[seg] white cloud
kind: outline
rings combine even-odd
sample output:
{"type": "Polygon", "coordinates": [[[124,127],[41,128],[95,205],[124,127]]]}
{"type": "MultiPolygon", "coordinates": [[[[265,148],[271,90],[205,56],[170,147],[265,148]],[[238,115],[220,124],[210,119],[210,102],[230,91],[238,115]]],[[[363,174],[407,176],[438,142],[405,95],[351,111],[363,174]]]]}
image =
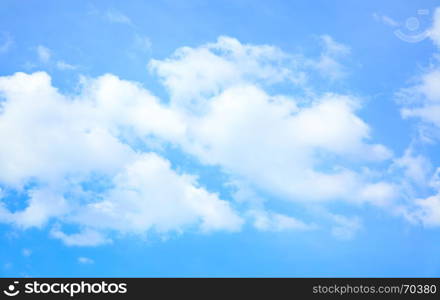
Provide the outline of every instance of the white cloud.
{"type": "Polygon", "coordinates": [[[435,69],[431,71],[422,75],[420,80],[421,84],[419,85],[414,87],[415,91],[425,97],[429,102],[436,103],[440,102],[440,88],[439,84],[440,80],[440,71],[439,69],[435,69]]]}
{"type": "Polygon", "coordinates": [[[203,163],[222,166],[226,171],[239,176],[271,192],[295,201],[303,201],[333,199],[352,199],[357,197],[360,188],[365,184],[360,176],[335,163],[330,171],[324,172],[314,166],[342,157],[365,161],[386,159],[391,155],[385,147],[378,145],[370,145],[364,142],[369,136],[369,127],[353,113],[355,106],[351,105],[352,98],[336,95],[327,95],[308,106],[299,108],[292,99],[272,97],[256,87],[249,85],[227,89],[218,96],[209,100],[205,114],[200,117],[194,117],[187,130],[188,138],[182,144],[185,150],[199,157],[203,163]]]}
{"type": "Polygon", "coordinates": [[[373,184],[368,183],[364,184],[364,186],[360,188],[359,197],[360,201],[368,202],[375,205],[384,207],[393,205],[394,200],[398,199],[399,193],[399,188],[397,185],[386,182],[379,182],[377,183],[371,183],[373,184]]]}
{"type": "Polygon", "coordinates": [[[77,69],[77,66],[73,65],[70,64],[63,61],[57,61],[56,63],[56,67],[61,70],[73,70],[77,69]]]}
{"type": "Polygon", "coordinates": [[[340,56],[349,55],[351,51],[349,47],[343,44],[336,42],[331,36],[327,35],[324,35],[320,37],[324,47],[324,52],[326,55],[333,56],[340,56]]]}
{"type": "Polygon", "coordinates": [[[211,194],[202,188],[197,187],[195,178],[187,175],[176,174],[170,167],[169,162],[155,154],[143,154],[139,159],[132,164],[127,166],[124,171],[117,175],[114,180],[114,187],[103,195],[102,201],[96,201],[85,206],[71,216],[70,219],[81,224],[95,228],[113,229],[124,232],[136,232],[141,233],[154,228],[158,232],[179,231],[189,225],[200,223],[200,228],[204,231],[224,229],[234,231],[240,228],[242,221],[233,211],[228,203],[219,199],[215,194],[211,194]]]}
{"type": "MultiPolygon", "coordinates": [[[[36,46],[36,50],[39,62],[46,65],[52,66],[52,65],[58,69],[63,71],[68,70],[73,70],[77,69],[77,66],[68,63],[62,60],[59,60],[55,62],[53,59],[53,54],[52,50],[42,45],[36,46]]],[[[26,67],[30,69],[35,68],[36,65],[32,63],[28,62],[27,61],[26,66],[26,67]]]]}
{"type": "Polygon", "coordinates": [[[291,230],[298,231],[311,230],[315,229],[315,226],[307,224],[301,221],[289,216],[273,212],[261,210],[253,210],[249,212],[250,217],[253,218],[253,225],[258,229],[264,231],[287,231],[291,230]]]}
{"type": "Polygon", "coordinates": [[[289,64],[290,57],[277,48],[266,45],[258,46],[242,44],[236,39],[228,37],[219,37],[216,43],[209,43],[196,48],[184,47],[177,49],[172,57],[161,61],[153,59],[150,63],[150,69],[157,73],[170,92],[173,102],[194,100],[202,96],[207,96],[218,93],[226,87],[248,81],[264,81],[268,83],[280,82],[288,79],[295,80],[299,76],[284,64],[289,64]]]}
{"type": "Polygon", "coordinates": [[[11,223],[23,228],[36,227],[41,227],[46,224],[48,219],[54,217],[58,217],[67,212],[68,208],[66,201],[63,197],[51,190],[42,188],[43,189],[36,189],[28,191],[28,206],[23,210],[11,213],[0,202],[0,221],[11,223]]]}
{"type": "Polygon", "coordinates": [[[395,160],[396,166],[403,168],[405,177],[406,178],[419,185],[423,185],[429,182],[429,178],[432,168],[430,161],[425,157],[419,154],[415,155],[413,149],[407,149],[402,157],[395,160]]]}
{"type": "Polygon", "coordinates": [[[178,231],[187,226],[199,224],[202,231],[221,230],[238,230],[242,222],[227,202],[199,187],[195,178],[188,175],[175,173],[165,159],[150,153],[140,154],[119,139],[125,134],[119,129],[130,125],[141,138],[152,133],[170,140],[181,134],[180,122],[173,112],[163,108],[153,96],[135,84],[121,80],[109,75],[93,80],[83,79],[84,92],[72,100],[60,94],[51,85],[49,75],[41,72],[30,75],[19,73],[12,76],[0,78],[0,90],[6,99],[2,104],[2,113],[0,117],[0,137],[8,142],[0,151],[1,182],[20,189],[29,180],[36,180],[41,186],[28,191],[28,206],[20,211],[10,212],[4,205],[0,206],[0,220],[25,228],[44,225],[51,219],[62,220],[88,227],[85,231],[75,234],[65,234],[59,229],[54,229],[51,234],[68,245],[97,245],[108,241],[102,231],[109,230],[142,233],[152,228],[160,232],[178,231]],[[100,174],[113,182],[114,188],[100,194],[97,198],[89,197],[87,191],[83,191],[80,184],[89,180],[93,174],[100,174]],[[93,201],[83,205],[84,197],[93,201]],[[107,210],[113,206],[117,211],[107,210]]]}
{"type": "Polygon", "coordinates": [[[22,250],[22,255],[26,257],[27,257],[31,256],[32,252],[32,250],[25,248],[23,249],[22,250]]]}
{"type": "Polygon", "coordinates": [[[431,178],[429,182],[429,185],[434,188],[435,188],[440,191],[440,167],[438,167],[433,173],[431,178]]]}
{"type": "Polygon", "coordinates": [[[418,199],[414,201],[414,207],[407,211],[406,215],[408,219],[414,222],[420,222],[424,225],[428,227],[436,227],[440,226],[440,194],[438,194],[422,199],[418,199]]]}
{"type": "Polygon", "coordinates": [[[116,10],[108,10],[104,15],[107,20],[113,23],[117,23],[129,25],[133,25],[133,23],[131,19],[123,13],[116,10]]]}
{"type": "Polygon", "coordinates": [[[386,15],[385,15],[378,13],[373,13],[373,18],[377,21],[384,23],[384,24],[392,27],[396,27],[400,26],[400,23],[396,21],[392,18],[386,15]]]}
{"type": "Polygon", "coordinates": [[[51,57],[51,53],[50,49],[42,45],[38,45],[36,48],[37,53],[39,61],[43,63],[47,63],[50,61],[51,57]]]}
{"type": "MultiPolygon", "coordinates": [[[[172,58],[161,61],[153,60],[151,66],[160,76],[170,92],[173,105],[183,109],[186,115],[186,136],[177,141],[186,151],[199,157],[203,163],[221,166],[231,174],[240,176],[273,193],[286,197],[305,200],[369,198],[374,194],[360,190],[366,183],[356,174],[335,163],[333,170],[326,172],[319,171],[315,166],[334,157],[351,157],[364,160],[381,160],[389,158],[391,154],[383,145],[368,145],[370,128],[354,114],[360,103],[355,97],[328,94],[317,99],[307,100],[311,104],[300,107],[301,102],[284,96],[268,95],[261,87],[259,79],[272,78],[274,73],[279,73],[271,80],[282,81],[292,75],[293,71],[280,62],[288,56],[278,49],[268,46],[243,45],[235,39],[222,37],[214,44],[208,44],[200,47],[179,49],[172,58]],[[194,98],[198,109],[194,110],[194,98]],[[318,183],[319,189],[314,188],[318,183]]],[[[339,56],[349,54],[349,48],[337,43],[327,36],[323,36],[325,55],[339,56]]]]}
{"type": "Polygon", "coordinates": [[[82,231],[78,233],[70,234],[66,234],[59,229],[58,227],[54,227],[51,231],[52,237],[62,240],[67,246],[96,246],[111,243],[111,240],[106,237],[100,232],[87,228],[82,231]]]}
{"type": "Polygon", "coordinates": [[[399,99],[403,106],[401,113],[404,118],[418,118],[427,123],[440,127],[440,67],[436,66],[431,68],[417,78],[418,84],[408,88],[402,89],[398,94],[399,99]]]}
{"type": "MultiPolygon", "coordinates": [[[[112,233],[133,234],[181,232],[195,228],[202,232],[217,230],[235,231],[240,229],[244,219],[231,203],[199,185],[196,176],[176,171],[165,158],[146,150],[140,150],[136,143],[146,144],[150,140],[177,147],[206,165],[218,166],[232,181],[248,183],[251,189],[264,191],[273,196],[305,204],[326,201],[343,201],[356,205],[367,203],[380,206],[388,206],[396,196],[395,185],[379,179],[375,180],[349,167],[353,163],[364,165],[391,158],[392,154],[385,146],[371,142],[371,129],[357,114],[362,102],[352,95],[326,94],[302,99],[267,93],[264,88],[275,83],[287,82],[302,85],[297,80],[308,66],[275,47],[246,45],[233,38],[221,37],[216,42],[193,48],[179,48],[171,58],[151,61],[150,66],[159,76],[171,95],[170,103],[166,104],[137,83],[122,80],[109,74],[96,78],[82,78],[80,90],[77,95],[64,95],[52,86],[50,77],[43,72],[0,77],[0,92],[4,100],[0,104],[0,139],[8,142],[0,148],[0,184],[21,190],[30,182],[36,182],[37,186],[27,190],[27,207],[18,211],[10,211],[5,203],[0,205],[0,220],[23,228],[40,227],[53,221],[61,225],[52,228],[51,235],[71,246],[92,246],[111,242],[112,233]],[[88,189],[83,186],[95,182],[98,176],[106,187],[97,191],[88,189]],[[77,225],[79,232],[63,232],[64,224],[77,225]]],[[[255,228],[272,231],[312,228],[294,217],[259,209],[253,216],[255,228]]],[[[335,236],[351,237],[360,225],[354,220],[336,216],[335,236]]],[[[335,58],[349,54],[349,48],[336,42],[328,36],[323,36],[324,55],[335,58]]]]}
{"type": "Polygon", "coordinates": [[[79,176],[94,171],[109,172],[113,171],[133,155],[132,150],[127,146],[121,143],[104,128],[98,126],[91,116],[93,112],[91,104],[79,101],[71,101],[57,92],[51,85],[49,75],[40,72],[29,75],[22,73],[18,73],[12,76],[0,78],[0,90],[7,100],[2,103],[2,114],[0,118],[0,136],[9,143],[0,149],[0,165],[2,169],[0,180],[5,183],[20,186],[33,177],[43,181],[53,184],[64,176],[79,176]],[[107,149],[113,149],[110,154],[107,149]]]}
{"type": "Polygon", "coordinates": [[[90,258],[86,257],[78,257],[77,261],[79,262],[77,263],[84,264],[94,264],[94,260],[90,258]]]}
{"type": "Polygon", "coordinates": [[[331,79],[331,80],[335,80],[340,79],[346,76],[346,74],[341,64],[333,58],[332,57],[323,55],[314,65],[319,72],[320,72],[323,77],[327,77],[331,79]]]}
{"type": "Polygon", "coordinates": [[[319,59],[315,60],[310,60],[309,65],[317,70],[323,78],[324,77],[328,78],[331,80],[335,80],[340,79],[346,76],[347,74],[346,68],[339,62],[339,58],[345,57],[349,55],[351,51],[349,47],[335,41],[331,37],[327,35],[322,35],[320,39],[322,43],[323,51],[319,59]]]}

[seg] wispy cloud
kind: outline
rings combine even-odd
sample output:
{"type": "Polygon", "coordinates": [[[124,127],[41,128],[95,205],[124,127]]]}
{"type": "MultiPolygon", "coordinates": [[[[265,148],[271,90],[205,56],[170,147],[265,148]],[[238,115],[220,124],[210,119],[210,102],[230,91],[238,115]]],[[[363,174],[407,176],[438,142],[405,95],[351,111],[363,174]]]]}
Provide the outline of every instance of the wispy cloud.
{"type": "Polygon", "coordinates": [[[48,48],[42,45],[38,45],[36,48],[37,55],[40,62],[44,63],[48,63],[50,61],[51,57],[51,50],[48,48]]]}
{"type": "Polygon", "coordinates": [[[90,258],[86,257],[78,257],[77,261],[79,262],[77,263],[84,264],[94,264],[94,260],[90,258]]]}
{"type": "Polygon", "coordinates": [[[385,15],[378,13],[373,13],[373,18],[377,21],[382,23],[391,27],[396,27],[400,26],[400,23],[392,18],[386,15],[385,15]]]}
{"type": "Polygon", "coordinates": [[[130,18],[126,15],[119,11],[112,9],[110,10],[109,10],[104,13],[104,17],[110,22],[115,23],[125,24],[128,25],[133,26],[134,24],[130,18]]]}
{"type": "Polygon", "coordinates": [[[24,248],[22,251],[23,256],[27,257],[31,256],[32,252],[33,251],[27,248],[24,248]]]}
{"type": "Polygon", "coordinates": [[[134,44],[135,48],[140,50],[144,52],[148,52],[151,51],[152,43],[149,37],[140,35],[141,34],[135,34],[134,40],[134,44]]]}
{"type": "Polygon", "coordinates": [[[59,226],[55,226],[51,231],[51,236],[55,238],[59,239],[69,246],[94,246],[106,244],[112,241],[104,236],[100,232],[90,229],[86,229],[78,233],[70,234],[66,234],[60,230],[59,226]]]}
{"type": "MultiPolygon", "coordinates": [[[[53,51],[47,47],[42,45],[38,45],[35,49],[36,49],[37,57],[38,57],[38,61],[42,64],[49,67],[54,67],[62,71],[77,70],[78,66],[70,64],[62,60],[56,60],[52,57],[54,57],[53,51]]],[[[31,62],[27,62],[25,66],[25,68],[31,69],[36,67],[37,65],[36,64],[31,62]]]]}
{"type": "Polygon", "coordinates": [[[63,61],[57,61],[56,63],[56,67],[61,70],[73,70],[77,69],[77,66],[73,65],[70,64],[63,61]]]}
{"type": "Polygon", "coordinates": [[[332,226],[331,231],[332,235],[340,239],[344,240],[348,240],[353,239],[356,234],[362,227],[361,221],[359,217],[349,217],[341,215],[332,214],[331,217],[336,224],[332,226]]]}
{"type": "Polygon", "coordinates": [[[307,224],[302,221],[287,215],[277,213],[269,211],[259,210],[253,210],[248,212],[253,220],[253,225],[258,229],[264,231],[274,231],[278,232],[283,231],[306,231],[311,230],[317,227],[311,224],[307,224]]]}
{"type": "Polygon", "coordinates": [[[12,37],[9,33],[5,32],[4,32],[0,34],[0,54],[8,52],[12,46],[14,42],[12,37]]]}
{"type": "Polygon", "coordinates": [[[322,47],[322,53],[318,59],[312,59],[307,62],[311,67],[316,69],[322,77],[328,78],[334,81],[343,78],[347,76],[347,70],[340,60],[350,55],[351,49],[347,46],[341,43],[335,41],[331,36],[327,35],[323,35],[319,37],[322,47]]]}

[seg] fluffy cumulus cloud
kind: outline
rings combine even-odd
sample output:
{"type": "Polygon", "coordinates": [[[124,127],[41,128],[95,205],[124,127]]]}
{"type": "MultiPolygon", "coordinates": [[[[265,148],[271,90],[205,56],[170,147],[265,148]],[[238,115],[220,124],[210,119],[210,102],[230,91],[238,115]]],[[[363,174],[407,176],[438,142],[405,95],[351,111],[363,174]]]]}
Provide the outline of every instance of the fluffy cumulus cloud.
{"type": "Polygon", "coordinates": [[[343,162],[333,164],[327,172],[319,166],[334,157],[335,161],[343,156],[364,160],[385,160],[390,154],[386,148],[380,145],[366,143],[369,132],[368,126],[354,114],[351,99],[344,96],[327,95],[306,107],[297,107],[293,100],[280,97],[272,97],[256,87],[247,85],[232,87],[217,96],[208,103],[208,112],[201,117],[196,117],[188,128],[189,141],[184,141],[183,148],[196,155],[206,164],[220,165],[229,173],[243,177],[270,192],[299,201],[322,200],[339,198],[352,199],[364,184],[358,175],[343,166],[343,162]]]}
{"type": "Polygon", "coordinates": [[[29,74],[22,73],[0,78],[0,89],[2,94],[0,125],[0,135],[6,142],[0,149],[1,183],[9,189],[23,190],[27,195],[27,207],[18,211],[9,211],[4,202],[0,208],[0,220],[25,228],[44,226],[50,219],[81,225],[84,229],[80,233],[66,234],[58,228],[52,230],[52,235],[62,240],[69,245],[87,245],[103,243],[109,241],[103,234],[104,229],[128,232],[140,232],[155,228],[160,231],[180,230],[184,226],[199,225],[203,231],[218,230],[237,230],[242,222],[229,203],[199,186],[195,177],[172,170],[167,160],[153,153],[139,153],[123,141],[125,126],[131,126],[136,135],[147,136],[152,132],[169,140],[181,134],[182,128],[178,118],[174,118],[173,112],[161,107],[154,96],[132,83],[120,80],[110,75],[84,82],[84,92],[72,98],[61,94],[51,85],[50,77],[44,72],[29,74]],[[112,188],[96,191],[88,190],[84,184],[100,177],[112,188]],[[33,188],[26,188],[32,182],[33,188]]]}
{"type": "Polygon", "coordinates": [[[216,43],[210,43],[196,48],[184,47],[177,49],[171,57],[162,61],[152,60],[148,66],[160,77],[170,93],[172,101],[176,103],[193,103],[198,99],[217,94],[233,84],[250,82],[278,82],[288,79],[294,81],[301,80],[302,73],[297,74],[295,66],[299,63],[294,61],[292,57],[286,54],[276,47],[265,45],[258,46],[241,44],[238,40],[228,37],[220,37],[216,43]]]}
{"type": "Polygon", "coordinates": [[[217,195],[212,194],[197,186],[196,180],[192,176],[178,174],[171,169],[169,162],[155,154],[145,154],[128,166],[114,178],[114,187],[105,194],[102,200],[91,203],[83,207],[76,213],[70,217],[80,223],[94,228],[115,229],[122,231],[133,231],[141,233],[153,227],[158,231],[163,232],[174,230],[180,230],[182,227],[196,223],[200,223],[201,229],[205,231],[225,229],[226,230],[234,230],[239,229],[242,221],[231,209],[230,205],[225,201],[220,200],[217,195]]]}
{"type": "MultiPolygon", "coordinates": [[[[376,199],[369,190],[381,188],[345,166],[345,158],[367,162],[385,160],[391,156],[390,151],[382,145],[370,143],[370,127],[355,114],[362,101],[350,95],[329,94],[303,99],[296,99],[286,95],[268,94],[260,80],[275,74],[272,83],[285,80],[292,84],[297,70],[287,69],[279,61],[289,56],[274,47],[244,45],[232,38],[220,38],[216,43],[194,49],[190,48],[178,49],[172,59],[152,62],[153,69],[157,71],[172,95],[172,105],[185,114],[186,124],[185,136],[177,141],[185,151],[198,157],[202,163],[221,166],[227,173],[249,181],[273,194],[296,201],[318,201],[336,199],[345,199],[349,201],[388,201],[392,196],[393,192],[377,193],[388,199],[376,199]],[[186,100],[198,98],[196,105],[186,100]],[[233,62],[237,58],[244,66],[233,62]]],[[[333,41],[330,37],[326,37],[326,53],[346,53],[348,48],[333,41]]],[[[391,186],[381,183],[391,191],[391,186]]]]}
{"type": "MultiPolygon", "coordinates": [[[[148,141],[177,148],[203,165],[216,166],[226,176],[228,184],[239,191],[245,185],[254,193],[261,191],[275,199],[279,198],[305,205],[336,201],[351,205],[392,206],[398,194],[395,184],[364,171],[367,165],[373,167],[380,162],[389,160],[394,155],[386,147],[372,141],[370,127],[357,114],[363,102],[355,96],[332,93],[305,93],[300,98],[287,94],[273,94],[268,86],[286,84],[310,91],[306,78],[314,73],[330,72],[334,75],[337,69],[318,66],[326,56],[337,64],[337,58],[349,54],[350,49],[327,36],[321,39],[325,46],[322,56],[314,60],[288,54],[273,46],[244,44],[230,37],[220,37],[216,42],[193,48],[185,47],[179,49],[168,59],[151,61],[149,67],[169,91],[170,100],[159,99],[139,84],[123,80],[109,74],[96,78],[82,77],[80,91],[75,94],[63,94],[54,87],[48,74],[41,72],[0,77],[0,139],[5,142],[0,149],[0,182],[2,189],[0,220],[22,228],[51,226],[50,235],[72,246],[88,246],[110,243],[114,234],[133,234],[181,232],[195,229],[202,232],[210,232],[219,230],[238,231],[247,219],[257,229],[266,231],[307,230],[319,228],[319,220],[308,222],[267,209],[262,204],[254,205],[251,197],[243,197],[248,206],[239,205],[243,200],[221,198],[219,191],[208,190],[200,184],[197,174],[188,174],[173,166],[164,153],[157,153],[150,149],[148,141]],[[7,195],[13,192],[23,194],[27,205],[21,209],[13,209],[7,195]]],[[[348,216],[329,217],[334,224],[333,235],[349,239],[360,226],[360,219],[348,216]]]]}

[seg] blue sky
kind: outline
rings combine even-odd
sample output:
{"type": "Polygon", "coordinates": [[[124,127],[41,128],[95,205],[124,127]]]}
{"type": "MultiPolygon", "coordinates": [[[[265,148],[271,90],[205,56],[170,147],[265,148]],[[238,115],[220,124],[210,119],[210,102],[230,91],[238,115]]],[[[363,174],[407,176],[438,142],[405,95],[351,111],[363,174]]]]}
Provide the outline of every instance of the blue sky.
{"type": "Polygon", "coordinates": [[[440,156],[440,11],[438,1],[371,1],[360,3],[349,1],[163,1],[4,1],[0,5],[0,276],[142,276],[440,276],[440,156]]]}

